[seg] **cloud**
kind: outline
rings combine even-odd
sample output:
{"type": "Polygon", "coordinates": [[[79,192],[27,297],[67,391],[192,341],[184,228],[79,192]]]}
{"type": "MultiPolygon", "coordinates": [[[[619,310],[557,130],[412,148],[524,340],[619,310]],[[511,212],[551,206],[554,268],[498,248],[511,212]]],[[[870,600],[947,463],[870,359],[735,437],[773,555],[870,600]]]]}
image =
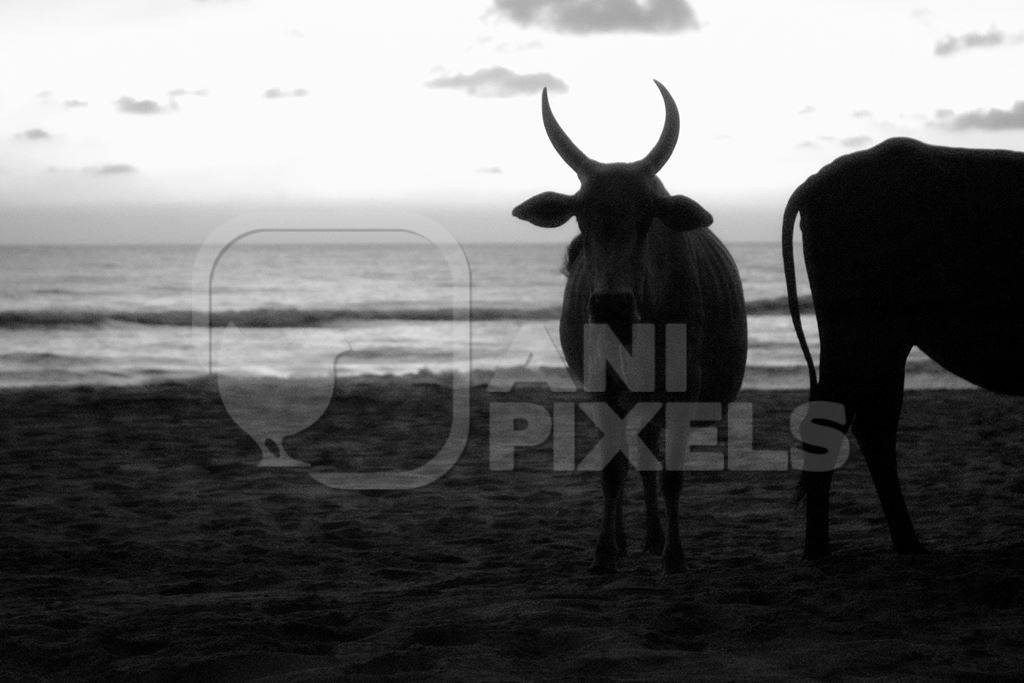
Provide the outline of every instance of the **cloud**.
{"type": "Polygon", "coordinates": [[[125,96],[117,100],[116,104],[120,112],[133,114],[148,115],[157,114],[165,111],[165,108],[153,100],[137,100],[131,97],[125,96]]]}
{"type": "Polygon", "coordinates": [[[929,23],[933,15],[932,11],[928,9],[924,8],[919,8],[912,10],[911,17],[923,23],[929,23]]]}
{"type": "Polygon", "coordinates": [[[862,119],[866,118],[870,118],[872,115],[871,111],[862,109],[851,112],[851,116],[854,118],[862,119]]]}
{"type": "Polygon", "coordinates": [[[813,139],[806,139],[796,144],[795,147],[801,150],[815,150],[820,148],[833,146],[837,144],[843,147],[854,149],[864,148],[868,146],[873,142],[873,138],[869,136],[863,135],[852,136],[838,139],[833,136],[821,135],[813,139]]]}
{"type": "Polygon", "coordinates": [[[817,111],[816,107],[811,105],[807,105],[797,112],[800,115],[806,115],[814,113],[817,111]]]}
{"type": "Polygon", "coordinates": [[[269,99],[292,98],[299,98],[307,96],[310,93],[304,88],[300,88],[289,90],[285,90],[274,87],[266,90],[263,95],[264,97],[269,99]]]}
{"type": "Polygon", "coordinates": [[[508,97],[533,94],[546,87],[553,92],[564,92],[569,89],[562,80],[548,73],[518,74],[504,67],[497,66],[478,70],[471,74],[460,74],[435,78],[425,84],[428,88],[462,90],[471,96],[482,97],[508,97]]]}
{"type": "Polygon", "coordinates": [[[956,115],[945,114],[945,110],[941,110],[935,114],[945,125],[954,130],[980,129],[985,130],[1001,130],[1024,129],[1024,100],[1016,102],[1009,110],[999,109],[977,110],[956,115]]]}
{"type": "Polygon", "coordinates": [[[203,89],[189,90],[181,88],[176,88],[168,91],[168,98],[169,100],[168,109],[177,110],[179,107],[178,102],[178,98],[187,96],[206,97],[209,93],[207,89],[203,89]]]}
{"type": "Polygon", "coordinates": [[[532,40],[523,42],[507,41],[496,44],[496,50],[500,53],[514,53],[523,52],[540,48],[544,45],[541,40],[532,40]]]}
{"type": "Polygon", "coordinates": [[[138,169],[130,164],[122,163],[116,163],[112,164],[108,164],[95,167],[87,167],[81,170],[87,173],[94,175],[121,175],[137,173],[138,169]]]}
{"type": "Polygon", "coordinates": [[[477,168],[477,173],[484,174],[500,174],[504,172],[500,167],[494,166],[488,167],[477,168]]]}
{"type": "Polygon", "coordinates": [[[168,91],[168,95],[171,99],[182,96],[193,96],[206,97],[209,93],[207,89],[188,90],[179,88],[168,91]]]}
{"type": "Polygon", "coordinates": [[[26,140],[38,141],[50,139],[52,136],[45,130],[38,128],[32,128],[17,134],[15,137],[26,140]]]}
{"type": "Polygon", "coordinates": [[[492,12],[504,17],[524,27],[537,26],[562,33],[583,34],[625,32],[660,33],[672,33],[698,28],[696,16],[686,0],[566,0],[493,0],[492,12]]]}
{"type": "Polygon", "coordinates": [[[935,56],[948,56],[957,52],[969,49],[993,47],[1002,45],[1020,43],[1024,39],[1021,35],[1011,36],[997,29],[993,28],[984,33],[972,32],[963,34],[959,36],[948,36],[935,45],[934,52],[935,56]]]}
{"type": "Polygon", "coordinates": [[[850,148],[860,148],[865,147],[873,141],[872,137],[860,135],[862,136],[853,136],[840,139],[839,142],[842,146],[850,148]]]}
{"type": "Polygon", "coordinates": [[[70,99],[64,101],[64,108],[69,109],[86,107],[88,106],[88,102],[76,99],[70,99]]]}

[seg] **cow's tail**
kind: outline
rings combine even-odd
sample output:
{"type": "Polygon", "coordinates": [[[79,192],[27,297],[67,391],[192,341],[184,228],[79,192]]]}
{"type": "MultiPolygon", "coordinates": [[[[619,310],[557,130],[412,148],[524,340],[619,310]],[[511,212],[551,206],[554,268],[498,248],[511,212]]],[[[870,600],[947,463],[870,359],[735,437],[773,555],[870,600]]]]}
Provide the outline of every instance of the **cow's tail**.
{"type": "Polygon", "coordinates": [[[784,270],[787,292],[788,304],[794,327],[809,371],[810,384],[813,391],[817,385],[817,376],[814,363],[803,329],[800,314],[800,309],[796,286],[793,240],[796,216],[800,209],[799,203],[803,196],[802,187],[796,190],[791,197],[784,211],[782,231],[782,246],[784,270]]]}
{"type": "MultiPolygon", "coordinates": [[[[817,385],[817,376],[812,356],[806,340],[801,321],[799,301],[797,296],[793,241],[796,216],[800,209],[800,202],[803,196],[803,185],[793,193],[784,211],[782,231],[782,251],[789,309],[794,326],[808,369],[812,395],[817,385]]],[[[806,498],[808,485],[807,472],[802,472],[791,502],[796,505],[806,498]]]]}

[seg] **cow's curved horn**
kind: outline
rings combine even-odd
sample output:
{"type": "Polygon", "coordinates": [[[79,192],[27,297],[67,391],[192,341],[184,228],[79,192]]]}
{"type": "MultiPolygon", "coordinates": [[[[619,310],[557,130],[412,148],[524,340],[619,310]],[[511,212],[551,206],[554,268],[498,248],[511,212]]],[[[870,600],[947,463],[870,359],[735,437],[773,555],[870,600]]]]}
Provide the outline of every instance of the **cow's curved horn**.
{"type": "Polygon", "coordinates": [[[652,174],[657,173],[669,159],[677,142],[680,128],[678,108],[668,90],[659,81],[654,80],[660,91],[664,101],[665,111],[665,119],[662,132],[658,141],[646,157],[634,163],[633,165],[652,174]]]}
{"type": "Polygon", "coordinates": [[[589,158],[572,142],[556,120],[550,108],[546,87],[542,92],[542,114],[544,126],[550,141],[557,152],[569,167],[579,175],[584,174],[595,166],[595,162],[589,158]]]}

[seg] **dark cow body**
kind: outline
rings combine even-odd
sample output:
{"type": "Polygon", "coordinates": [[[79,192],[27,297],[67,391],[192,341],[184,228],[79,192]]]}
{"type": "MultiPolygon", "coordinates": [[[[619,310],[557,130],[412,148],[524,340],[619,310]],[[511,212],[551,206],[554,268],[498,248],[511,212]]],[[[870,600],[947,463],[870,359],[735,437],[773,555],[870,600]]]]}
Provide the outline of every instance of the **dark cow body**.
{"type": "MultiPolygon", "coordinates": [[[[668,158],[678,137],[678,113],[669,93],[658,83],[666,105],[666,121],[661,138],[649,155],[638,162],[605,164],[588,159],[572,143],[552,117],[545,92],[541,103],[545,127],[555,149],[580,178],[581,188],[574,196],[545,192],[514,208],[513,215],[544,227],[557,227],[575,216],[582,232],[567,250],[565,290],[560,329],[561,343],[569,368],[582,381],[587,353],[585,330],[589,323],[605,323],[634,354],[638,351],[631,340],[632,324],[647,323],[654,327],[655,383],[651,391],[632,391],[611,372],[605,391],[593,398],[625,416],[638,402],[729,402],[736,396],[744,374],[746,354],[746,322],[742,290],[737,268],[725,247],[708,229],[712,217],[693,200],[680,195],[670,196],[655,175],[668,158]],[[686,324],[686,392],[667,386],[665,337],[668,324],[686,324]]],[[[647,520],[645,550],[661,554],[668,573],[685,568],[678,526],[678,503],[682,472],[667,468],[661,472],[661,488],[666,507],[668,534],[663,534],[657,507],[657,471],[642,471],[647,520]]],[[[609,453],[602,475],[605,512],[592,571],[612,572],[625,549],[622,510],[623,482],[629,465],[623,454],[609,453]]],[[[646,437],[652,446],[664,427],[664,408],[646,437]]]]}
{"type": "MultiPolygon", "coordinates": [[[[656,393],[652,394],[631,392],[631,401],[691,401],[727,403],[736,397],[742,381],[746,358],[746,316],[742,289],[736,264],[722,242],[708,228],[676,233],[655,219],[636,264],[628,264],[635,272],[634,299],[637,307],[634,322],[655,324],[657,345],[656,393]],[[688,396],[664,392],[664,326],[668,323],[687,324],[688,396]]],[[[588,308],[593,292],[587,256],[581,252],[568,268],[560,326],[561,345],[570,370],[579,381],[583,379],[584,326],[590,319],[588,308]]]]}
{"type": "MultiPolygon", "coordinates": [[[[982,387],[1003,393],[1024,394],[1024,209],[1024,153],[939,147],[897,137],[868,150],[840,157],[804,182],[794,193],[786,209],[783,226],[783,253],[791,312],[811,375],[811,399],[842,403],[864,455],[883,506],[896,551],[905,552],[921,550],[901,493],[895,462],[895,441],[902,401],[905,360],[915,344],[946,369],[982,387]],[[798,316],[792,249],[794,221],[800,212],[805,258],[821,340],[820,382],[816,376],[798,316]]],[[[828,553],[828,498],[832,472],[803,472],[800,485],[807,498],[806,555],[820,556],[828,553]]]]}

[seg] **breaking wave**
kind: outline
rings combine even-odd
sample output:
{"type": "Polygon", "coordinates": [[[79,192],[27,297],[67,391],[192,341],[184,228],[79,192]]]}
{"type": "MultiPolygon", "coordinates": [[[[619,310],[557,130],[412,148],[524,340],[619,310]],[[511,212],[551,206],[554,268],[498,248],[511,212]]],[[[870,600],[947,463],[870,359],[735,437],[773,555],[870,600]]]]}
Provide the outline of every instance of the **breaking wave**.
{"type": "MultiPolygon", "coordinates": [[[[551,320],[560,318],[561,307],[511,308],[485,307],[454,311],[447,308],[349,308],[329,309],[261,308],[227,311],[215,311],[210,317],[212,326],[225,326],[232,323],[240,327],[267,328],[312,327],[352,321],[447,321],[551,320]]],[[[76,309],[28,309],[0,311],[0,328],[86,326],[100,326],[110,324],[129,324],[155,326],[189,326],[193,324],[193,312],[189,310],[165,310],[143,311],[76,309]]],[[[788,313],[788,303],[785,297],[749,301],[746,306],[748,315],[779,315],[788,313]]],[[[810,297],[804,296],[799,299],[801,311],[810,311],[810,297]]]]}
{"type": "MultiPolygon", "coordinates": [[[[212,312],[209,322],[214,326],[224,326],[232,323],[240,327],[269,328],[310,327],[348,321],[376,321],[389,320],[412,321],[479,320],[545,320],[559,317],[560,307],[532,309],[475,308],[470,310],[434,309],[327,309],[265,308],[212,312]]],[[[189,326],[193,324],[193,311],[186,310],[132,311],[69,310],[0,310],[0,328],[82,326],[97,326],[114,323],[159,326],[189,326]]]]}

